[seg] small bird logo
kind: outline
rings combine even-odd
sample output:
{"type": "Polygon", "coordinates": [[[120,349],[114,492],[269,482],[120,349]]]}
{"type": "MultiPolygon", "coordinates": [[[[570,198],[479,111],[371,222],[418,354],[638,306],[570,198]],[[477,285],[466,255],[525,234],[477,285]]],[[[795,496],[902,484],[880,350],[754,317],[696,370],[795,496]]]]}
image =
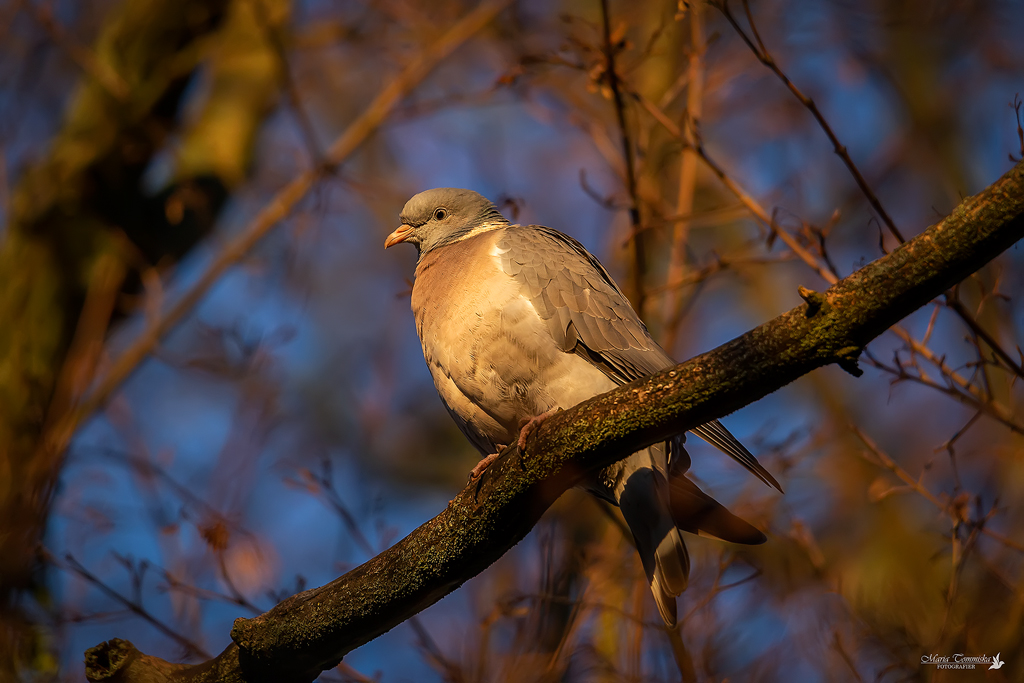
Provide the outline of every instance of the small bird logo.
{"type": "Polygon", "coordinates": [[[993,658],[989,670],[995,669],[999,669],[1003,666],[1004,662],[1000,660],[1000,654],[1002,653],[997,653],[993,658]]]}

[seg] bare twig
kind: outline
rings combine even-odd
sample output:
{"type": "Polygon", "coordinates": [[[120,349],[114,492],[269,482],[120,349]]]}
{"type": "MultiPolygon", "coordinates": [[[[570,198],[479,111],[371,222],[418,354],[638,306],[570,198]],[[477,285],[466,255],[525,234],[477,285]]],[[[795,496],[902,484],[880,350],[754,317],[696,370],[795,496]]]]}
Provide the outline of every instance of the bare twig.
{"type": "Polygon", "coordinates": [[[976,409],[982,410],[988,415],[1017,433],[1024,434],[1024,424],[1019,423],[1011,410],[998,401],[987,396],[973,383],[947,364],[944,357],[938,356],[926,345],[918,341],[901,326],[896,325],[889,330],[904,342],[913,353],[921,356],[934,366],[952,384],[943,386],[924,375],[916,376],[905,373],[902,367],[893,368],[873,359],[867,359],[871,364],[896,376],[901,379],[909,379],[936,389],[976,409]]]}
{"type": "Polygon", "coordinates": [[[715,3],[758,60],[774,73],[813,116],[833,145],[835,153],[841,158],[870,204],[896,239],[901,243],[905,241],[893,220],[885,210],[850,156],[847,149],[840,141],[812,99],[803,94],[781,69],[766,48],[757,31],[747,0],[742,0],[747,19],[756,41],[756,45],[739,24],[729,8],[727,0],[715,3]]]}
{"type": "Polygon", "coordinates": [[[851,425],[851,429],[875,457],[874,464],[883,466],[891,471],[911,489],[919,494],[943,512],[948,512],[949,505],[921,484],[919,480],[911,475],[894,461],[884,452],[856,425],[851,425]]]}
{"type": "Polygon", "coordinates": [[[950,293],[946,294],[946,305],[956,313],[972,331],[976,335],[980,338],[1005,365],[1009,369],[1020,378],[1024,378],[1024,367],[1013,358],[992,335],[982,328],[974,317],[957,297],[950,293]]]}
{"type": "MultiPolygon", "coordinates": [[[[684,123],[682,127],[683,141],[680,163],[680,172],[676,211],[679,216],[687,216],[693,212],[697,175],[696,130],[702,115],[704,80],[704,67],[703,60],[705,48],[703,11],[703,3],[692,3],[689,14],[690,32],[690,47],[687,71],[687,96],[684,123]]],[[[683,279],[686,269],[686,253],[689,240],[690,221],[685,218],[675,223],[672,240],[666,284],[683,279]]],[[[674,348],[679,330],[679,324],[684,308],[685,299],[681,292],[669,290],[665,298],[663,312],[663,346],[670,350],[674,348]]]]}
{"type": "Polygon", "coordinates": [[[343,661],[336,666],[337,670],[350,679],[359,683],[378,683],[376,679],[372,679],[363,674],[350,665],[343,661]]]}
{"type": "MultiPolygon", "coordinates": [[[[350,535],[367,557],[373,557],[377,552],[360,528],[356,520],[334,485],[333,470],[330,459],[325,457],[321,461],[321,473],[317,475],[307,469],[306,474],[316,485],[330,506],[342,520],[350,535]]],[[[462,680],[461,671],[441,651],[428,630],[417,617],[413,616],[409,620],[409,624],[415,633],[427,657],[435,663],[438,668],[444,672],[453,680],[462,680]]]]}
{"type": "Polygon", "coordinates": [[[612,44],[608,0],[601,0],[601,6],[603,25],[603,49],[606,61],[606,74],[615,106],[618,125],[620,130],[622,149],[625,165],[627,190],[630,198],[629,216],[633,238],[633,253],[634,259],[632,272],[633,288],[633,304],[638,313],[643,314],[645,293],[643,284],[646,271],[645,239],[639,229],[641,223],[632,142],[625,116],[625,105],[616,68],[616,58],[617,46],[612,44]]]}
{"type": "Polygon", "coordinates": [[[449,683],[464,683],[465,678],[459,666],[448,659],[442,652],[427,629],[417,620],[411,619],[410,624],[417,636],[421,647],[429,661],[434,665],[436,669],[443,673],[449,683]]]}
{"type": "MultiPolygon", "coordinates": [[[[731,205],[703,211],[649,218],[639,230],[643,232],[680,222],[687,222],[690,228],[701,227],[712,227],[726,224],[749,215],[749,209],[742,205],[731,205]]],[[[623,247],[629,242],[630,236],[623,243],[623,247]]]]}
{"type": "Polygon", "coordinates": [[[784,253],[781,257],[740,255],[734,256],[715,256],[708,264],[692,269],[677,280],[667,282],[661,285],[648,290],[648,294],[655,294],[703,282],[715,274],[735,268],[739,266],[776,264],[791,261],[792,254],[784,253]]]}
{"type": "Polygon", "coordinates": [[[856,680],[863,683],[863,678],[858,671],[855,663],[850,655],[845,649],[837,629],[833,634],[832,646],[840,656],[856,680]]]}
{"type": "MultiPolygon", "coordinates": [[[[968,396],[933,382],[925,383],[959,400],[968,402],[972,407],[984,409],[986,413],[1018,433],[1024,434],[1024,427],[1016,422],[1012,411],[993,399],[986,398],[978,387],[951,368],[925,344],[918,341],[900,325],[895,325],[889,330],[898,337],[914,352],[925,358],[939,369],[941,373],[966,391],[968,396]]],[[[698,136],[696,143],[697,154],[714,174],[754,216],[770,229],[789,248],[827,283],[836,284],[839,276],[807,249],[790,233],[776,225],[773,217],[748,193],[733,179],[724,170],[707,152],[698,136]]],[[[652,102],[641,95],[635,94],[647,112],[671,134],[679,139],[683,138],[681,129],[652,102]]],[[[892,370],[869,357],[869,361],[881,369],[892,370]]]]}
{"type": "Polygon", "coordinates": [[[203,648],[185,636],[172,629],[145,609],[139,600],[128,598],[109,586],[89,571],[70,554],[65,555],[64,560],[66,564],[58,563],[52,555],[45,552],[44,556],[57,566],[73,572],[95,586],[108,596],[121,604],[127,609],[147,622],[159,631],[177,643],[192,656],[203,658],[209,658],[209,653],[203,648]]]}
{"type": "Polygon", "coordinates": [[[264,0],[250,0],[256,20],[273,50],[280,65],[282,84],[295,117],[310,158],[311,165],[317,167],[322,163],[320,146],[314,126],[300,94],[292,72],[290,60],[279,27],[275,25],[264,0]]]}
{"type": "Polygon", "coordinates": [[[129,348],[123,352],[92,392],[74,408],[48,436],[47,445],[57,451],[63,450],[74,432],[83,421],[105,403],[123,382],[154,349],[160,340],[184,318],[229,268],[240,260],[274,227],[287,216],[324,175],[328,167],[341,164],[383,123],[405,95],[418,85],[441,61],[491,21],[512,0],[491,0],[478,6],[421,53],[381,91],[367,107],[329,147],[322,166],[305,171],[287,185],[266,205],[240,234],[226,245],[193,286],[157,321],[146,328],[129,348]]]}
{"type": "Polygon", "coordinates": [[[1008,547],[1024,553],[1024,545],[989,529],[985,524],[994,513],[994,508],[986,515],[979,519],[965,518],[964,513],[960,511],[956,500],[944,500],[932,492],[884,452],[857,426],[851,424],[851,429],[866,446],[875,459],[865,458],[874,464],[884,467],[892,472],[911,490],[920,495],[953,520],[962,522],[1008,547]]]}
{"type": "Polygon", "coordinates": [[[125,266],[119,254],[109,252],[100,257],[93,269],[71,344],[58,377],[48,411],[48,428],[59,421],[86,391],[94,379],[103,348],[103,344],[117,300],[117,296],[126,274],[125,266]]]}
{"type": "MultiPolygon", "coordinates": [[[[1020,98],[1019,93],[1014,95],[1014,99],[1010,106],[1015,112],[1015,119],[1019,143],[1021,158],[1024,158],[1024,127],[1021,122],[1021,111],[1023,103],[1020,98]]],[[[1011,152],[1008,157],[1012,162],[1016,162],[1021,159],[1015,159],[1011,152]]]]}
{"type": "Polygon", "coordinates": [[[190,584],[178,578],[164,568],[154,565],[154,569],[160,573],[161,577],[167,584],[166,590],[176,592],[202,600],[222,602],[239,606],[255,614],[260,614],[260,609],[249,601],[235,596],[222,593],[190,584]]]}
{"type": "MultiPolygon", "coordinates": [[[[835,284],[839,279],[833,274],[811,253],[792,236],[783,230],[777,230],[774,219],[759,203],[725,172],[722,168],[707,152],[699,135],[694,135],[694,149],[699,157],[713,173],[757,219],[777,233],[780,239],[824,280],[830,284],[835,284]]],[[[681,141],[685,140],[682,129],[652,102],[638,93],[634,93],[644,107],[668,132],[681,141]]]]}
{"type": "Polygon", "coordinates": [[[1009,538],[1004,535],[985,527],[982,531],[987,536],[1007,547],[1018,551],[1024,554],[1024,543],[1019,542],[1009,538]]]}
{"type": "Polygon", "coordinates": [[[75,40],[54,18],[50,3],[25,2],[31,13],[57,46],[61,49],[90,77],[111,95],[114,99],[126,103],[131,93],[129,85],[113,67],[109,62],[100,60],[92,50],[75,40]]]}

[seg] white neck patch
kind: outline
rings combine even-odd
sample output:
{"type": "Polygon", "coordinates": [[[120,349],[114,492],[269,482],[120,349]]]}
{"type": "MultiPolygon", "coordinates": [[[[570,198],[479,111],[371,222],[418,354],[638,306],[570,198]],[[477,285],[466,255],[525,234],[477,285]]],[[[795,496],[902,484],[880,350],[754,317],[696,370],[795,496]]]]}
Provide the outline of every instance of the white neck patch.
{"type": "Polygon", "coordinates": [[[457,238],[454,242],[462,241],[486,232],[497,229],[508,227],[509,225],[508,221],[492,220],[483,223],[457,238]]]}

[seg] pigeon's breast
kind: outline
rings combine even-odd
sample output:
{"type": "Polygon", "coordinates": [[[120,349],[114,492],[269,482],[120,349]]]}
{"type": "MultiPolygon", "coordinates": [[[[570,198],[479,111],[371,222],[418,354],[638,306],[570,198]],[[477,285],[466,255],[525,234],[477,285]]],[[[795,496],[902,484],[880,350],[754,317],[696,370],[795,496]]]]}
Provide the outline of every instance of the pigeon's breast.
{"type": "Polygon", "coordinates": [[[428,252],[418,264],[411,302],[424,355],[440,395],[468,436],[484,450],[497,444],[507,444],[517,438],[520,422],[555,407],[566,408],[615,386],[605,375],[576,354],[563,351],[515,279],[502,270],[499,250],[496,245],[504,230],[498,229],[428,252]]]}

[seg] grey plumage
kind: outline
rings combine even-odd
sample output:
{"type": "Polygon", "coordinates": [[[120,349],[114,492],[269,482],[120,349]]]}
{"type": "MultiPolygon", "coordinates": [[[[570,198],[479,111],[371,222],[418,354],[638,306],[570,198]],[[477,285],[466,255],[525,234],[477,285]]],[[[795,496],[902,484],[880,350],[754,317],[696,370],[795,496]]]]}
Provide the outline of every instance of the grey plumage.
{"type": "MultiPolygon", "coordinates": [[[[413,196],[401,213],[402,226],[386,238],[385,247],[404,241],[415,244],[420,252],[411,302],[424,355],[440,395],[454,420],[484,456],[517,439],[521,422],[556,408],[568,408],[590,397],[675,364],[656,343],[601,263],[573,238],[547,227],[511,225],[486,198],[467,190],[441,188],[413,196]]],[[[690,464],[681,436],[633,454],[596,474],[585,486],[591,493],[620,506],[633,535],[659,610],[667,625],[675,624],[675,596],[685,590],[690,563],[679,529],[741,543],[763,543],[763,534],[722,507],[684,476],[690,464]]],[[[728,454],[763,481],[782,490],[775,480],[717,419],[692,431],[728,454]]]]}

